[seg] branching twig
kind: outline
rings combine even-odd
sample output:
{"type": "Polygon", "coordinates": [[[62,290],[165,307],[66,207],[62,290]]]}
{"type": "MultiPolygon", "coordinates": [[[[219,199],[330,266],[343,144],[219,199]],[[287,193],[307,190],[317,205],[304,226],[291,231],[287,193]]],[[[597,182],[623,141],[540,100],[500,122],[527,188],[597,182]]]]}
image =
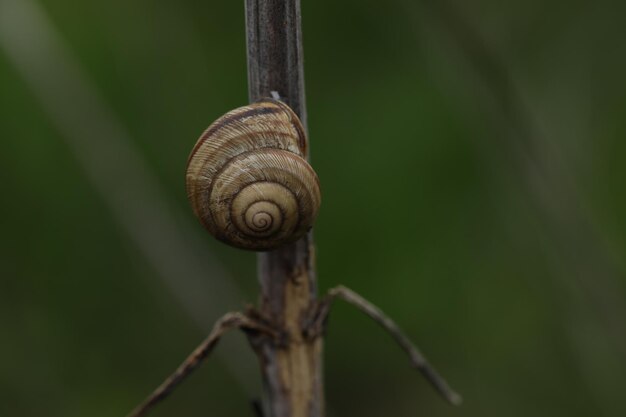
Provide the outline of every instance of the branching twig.
{"type": "Polygon", "coordinates": [[[204,359],[208,356],[224,334],[231,329],[238,328],[249,330],[270,331],[265,326],[261,325],[244,314],[238,313],[229,313],[225,315],[216,322],[212,330],[205,340],[191,353],[172,375],[171,375],[141,404],[134,409],[127,417],[140,417],[145,415],[151,408],[170,394],[176,386],[186,378],[193,371],[199,366],[204,359]]]}
{"type": "Polygon", "coordinates": [[[392,336],[399,345],[409,356],[412,366],[417,369],[436,390],[452,405],[459,405],[462,401],[462,397],[456,393],[430,364],[417,348],[402,331],[393,320],[392,320],[376,306],[353,291],[343,286],[339,286],[331,289],[326,297],[320,304],[317,316],[313,324],[317,327],[322,329],[328,316],[332,302],[337,298],[342,299],[355,307],[367,315],[371,318],[392,336]]]}

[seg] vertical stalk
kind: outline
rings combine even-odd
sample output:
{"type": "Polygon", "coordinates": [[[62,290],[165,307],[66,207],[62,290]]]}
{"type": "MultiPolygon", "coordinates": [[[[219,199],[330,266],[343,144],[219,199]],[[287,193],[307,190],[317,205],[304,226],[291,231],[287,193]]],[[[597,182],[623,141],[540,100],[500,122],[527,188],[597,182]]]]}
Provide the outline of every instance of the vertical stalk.
{"type": "MultiPolygon", "coordinates": [[[[304,322],[316,305],[317,289],[314,267],[314,248],[311,233],[296,242],[276,250],[258,254],[258,272],[261,289],[260,311],[277,328],[281,329],[284,336],[281,341],[261,336],[250,340],[260,360],[265,392],[264,411],[266,417],[323,417],[323,390],[321,358],[322,342],[321,337],[311,338],[304,337],[304,322]]],[[[307,128],[304,86],[300,0],[246,0],[246,22],[249,92],[249,100],[253,102],[263,97],[271,97],[274,91],[293,109],[307,128]]]]}

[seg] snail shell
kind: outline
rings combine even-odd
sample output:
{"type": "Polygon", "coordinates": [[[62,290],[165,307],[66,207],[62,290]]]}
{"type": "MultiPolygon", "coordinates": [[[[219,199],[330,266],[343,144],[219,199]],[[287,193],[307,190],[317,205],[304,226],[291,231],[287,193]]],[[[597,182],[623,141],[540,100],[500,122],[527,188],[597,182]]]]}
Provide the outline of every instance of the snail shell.
{"type": "Polygon", "coordinates": [[[186,178],[187,194],[194,212],[206,229],[218,239],[237,248],[255,250],[269,250],[298,239],[312,227],[320,206],[320,190],[317,175],[305,159],[307,142],[302,124],[294,112],[285,104],[276,100],[264,99],[258,102],[230,111],[212,124],[198,140],[189,157],[186,178]]]}

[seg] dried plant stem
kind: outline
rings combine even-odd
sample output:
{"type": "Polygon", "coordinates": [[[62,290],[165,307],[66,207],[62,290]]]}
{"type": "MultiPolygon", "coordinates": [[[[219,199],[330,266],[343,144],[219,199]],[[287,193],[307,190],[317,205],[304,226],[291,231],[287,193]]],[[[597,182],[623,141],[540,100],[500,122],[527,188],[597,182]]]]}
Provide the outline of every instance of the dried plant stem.
{"type": "Polygon", "coordinates": [[[204,359],[208,356],[224,334],[230,330],[238,328],[250,331],[251,330],[262,331],[266,332],[270,330],[243,314],[238,312],[226,314],[216,322],[212,330],[205,340],[188,356],[172,375],[171,375],[141,404],[134,409],[127,417],[139,417],[143,416],[158,403],[167,397],[176,387],[180,383],[196,369],[197,369],[204,359]]]}
{"type": "MultiPolygon", "coordinates": [[[[255,404],[255,411],[267,417],[324,417],[324,403],[321,359],[323,330],[333,299],[340,298],[354,305],[386,329],[409,355],[411,362],[442,395],[451,404],[459,404],[462,398],[450,388],[391,319],[366,300],[344,287],[335,288],[320,302],[317,298],[313,237],[309,234],[296,242],[258,255],[259,278],[261,289],[259,311],[251,310],[244,314],[232,313],[222,318],[202,345],[141,405],[127,417],[140,417],[172,391],[211,351],[223,333],[232,328],[244,329],[259,360],[264,387],[263,409],[255,404]]],[[[301,32],[300,0],[246,0],[246,18],[248,61],[249,97],[252,102],[265,97],[280,97],[299,117],[306,128],[301,32]]]]}
{"type": "Polygon", "coordinates": [[[325,322],[329,314],[332,303],[337,297],[354,306],[372,319],[391,335],[400,347],[408,354],[412,366],[418,370],[426,379],[442,396],[447,401],[453,405],[458,405],[462,402],[462,398],[459,394],[452,390],[448,384],[430,364],[417,348],[398,326],[398,325],[376,306],[353,291],[343,286],[339,286],[330,290],[328,294],[320,304],[320,308],[315,319],[314,327],[322,330],[325,326],[325,322]]]}
{"type": "MultiPolygon", "coordinates": [[[[314,247],[312,235],[308,234],[296,242],[272,251],[258,254],[258,274],[261,290],[260,311],[284,336],[280,344],[267,337],[251,337],[250,342],[260,362],[264,391],[264,415],[268,417],[323,417],[324,411],[322,364],[322,338],[304,338],[305,320],[317,307],[314,247]]],[[[298,115],[306,130],[307,122],[304,87],[300,0],[246,0],[246,20],[249,100],[253,102],[265,97],[279,97],[298,115]]]]}

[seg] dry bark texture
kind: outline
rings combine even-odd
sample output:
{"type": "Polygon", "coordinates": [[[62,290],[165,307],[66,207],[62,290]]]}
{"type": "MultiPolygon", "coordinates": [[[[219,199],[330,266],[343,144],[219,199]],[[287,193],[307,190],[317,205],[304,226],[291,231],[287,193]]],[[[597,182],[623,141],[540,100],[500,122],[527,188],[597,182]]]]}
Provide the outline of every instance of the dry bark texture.
{"type": "MultiPolygon", "coordinates": [[[[251,338],[252,344],[260,358],[266,397],[264,407],[266,417],[319,417],[323,415],[322,372],[321,359],[322,343],[320,335],[308,338],[304,336],[306,324],[316,307],[317,288],[314,267],[314,249],[312,235],[308,235],[298,241],[276,250],[258,255],[258,269],[261,292],[260,310],[273,326],[283,331],[284,337],[279,343],[268,337],[251,338]]],[[[248,61],[249,97],[251,102],[277,94],[298,115],[306,130],[307,124],[304,88],[301,31],[300,0],[246,0],[246,18],[248,61]]]]}

